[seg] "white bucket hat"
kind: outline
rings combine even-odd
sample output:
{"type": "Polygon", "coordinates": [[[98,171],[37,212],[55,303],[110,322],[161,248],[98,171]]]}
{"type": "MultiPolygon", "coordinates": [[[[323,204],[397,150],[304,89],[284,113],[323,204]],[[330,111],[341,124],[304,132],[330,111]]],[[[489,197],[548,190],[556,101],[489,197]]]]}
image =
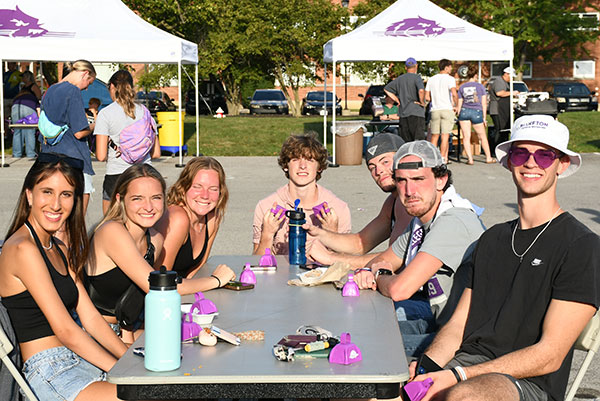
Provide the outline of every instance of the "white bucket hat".
{"type": "Polygon", "coordinates": [[[569,138],[569,131],[567,127],[550,116],[546,115],[529,115],[518,118],[513,125],[511,139],[496,146],[496,155],[501,164],[508,169],[508,154],[513,142],[520,141],[533,141],[547,145],[569,156],[570,160],[570,165],[558,178],[564,178],[576,172],[582,164],[582,160],[580,155],[567,149],[569,138]]]}

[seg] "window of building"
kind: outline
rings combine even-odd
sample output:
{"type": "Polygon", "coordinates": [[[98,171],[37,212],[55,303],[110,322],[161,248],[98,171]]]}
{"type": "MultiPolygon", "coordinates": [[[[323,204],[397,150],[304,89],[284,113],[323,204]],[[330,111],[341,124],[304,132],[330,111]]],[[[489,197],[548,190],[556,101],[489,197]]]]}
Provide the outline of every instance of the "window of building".
{"type": "Polygon", "coordinates": [[[600,12],[587,12],[583,13],[573,13],[576,15],[582,20],[581,26],[576,29],[581,30],[599,30],[600,22],[600,12]]]}
{"type": "Polygon", "coordinates": [[[591,60],[580,60],[578,61],[574,61],[573,66],[573,77],[580,79],[595,79],[595,61],[591,60]]]}
{"type": "MultiPolygon", "coordinates": [[[[501,76],[505,68],[509,66],[509,63],[505,62],[491,62],[491,76],[501,76]]],[[[523,68],[523,79],[528,79],[532,78],[532,62],[525,62],[523,68]]]]}

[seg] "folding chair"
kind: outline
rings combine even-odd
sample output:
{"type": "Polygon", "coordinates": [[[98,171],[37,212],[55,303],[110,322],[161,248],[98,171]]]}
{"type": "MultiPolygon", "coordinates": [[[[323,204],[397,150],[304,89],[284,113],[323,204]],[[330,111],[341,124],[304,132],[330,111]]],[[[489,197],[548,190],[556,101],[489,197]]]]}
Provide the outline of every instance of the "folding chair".
{"type": "Polygon", "coordinates": [[[572,401],[594,356],[600,347],[600,311],[597,312],[590,320],[578,338],[575,344],[575,349],[586,351],[588,352],[566,396],[565,401],[572,401]]]}
{"type": "Polygon", "coordinates": [[[30,401],[37,401],[36,397],[16,366],[13,363],[9,356],[14,347],[5,333],[4,328],[0,324],[0,359],[2,362],[8,369],[11,374],[26,396],[30,401]]]}

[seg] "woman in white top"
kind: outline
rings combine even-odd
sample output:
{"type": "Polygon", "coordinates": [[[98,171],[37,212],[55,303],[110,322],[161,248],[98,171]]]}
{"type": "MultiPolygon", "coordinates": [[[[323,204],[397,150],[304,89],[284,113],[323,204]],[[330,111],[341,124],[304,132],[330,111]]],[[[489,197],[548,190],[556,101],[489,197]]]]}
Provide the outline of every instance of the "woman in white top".
{"type": "MultiPolygon", "coordinates": [[[[122,130],[137,121],[143,118],[146,110],[144,106],[134,102],[135,94],[133,87],[133,78],[127,70],[119,70],[112,75],[107,85],[110,95],[114,102],[100,111],[97,118],[94,133],[96,137],[96,156],[99,161],[107,161],[106,173],[103,185],[103,213],[106,214],[115,185],[119,175],[132,165],[121,158],[119,148],[120,143],[119,136],[122,130]]],[[[151,158],[160,158],[160,146],[158,140],[155,140],[152,150],[141,162],[150,163],[151,158]]]]}

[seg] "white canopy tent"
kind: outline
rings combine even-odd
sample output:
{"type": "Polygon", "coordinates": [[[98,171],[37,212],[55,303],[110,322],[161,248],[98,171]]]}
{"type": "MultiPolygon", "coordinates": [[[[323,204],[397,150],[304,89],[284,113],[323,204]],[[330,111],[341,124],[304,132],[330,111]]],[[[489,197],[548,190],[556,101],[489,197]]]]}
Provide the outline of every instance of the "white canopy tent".
{"type": "MultiPolygon", "coordinates": [[[[178,64],[179,100],[179,113],[182,108],[181,77],[181,64],[196,64],[195,81],[198,86],[197,45],[163,31],[148,23],[138,16],[119,0],[104,0],[100,2],[93,0],[0,0],[0,63],[8,60],[17,61],[72,61],[83,59],[93,62],[178,64]]],[[[3,89],[2,76],[0,74],[0,118],[4,122],[3,89]]],[[[182,163],[183,122],[180,118],[179,131],[179,145],[180,165],[182,163]]],[[[0,124],[1,130],[2,165],[4,165],[4,124],[0,124]]],[[[196,132],[198,137],[198,102],[196,98],[196,132]]]]}
{"type": "MultiPolygon", "coordinates": [[[[337,62],[380,61],[403,61],[410,57],[420,61],[448,59],[453,60],[467,60],[508,61],[512,68],[513,50],[513,38],[495,33],[476,26],[450,13],[427,0],[398,0],[385,10],[353,31],[328,41],[324,46],[324,63],[333,63],[333,98],[336,99],[336,88],[335,79],[337,62]]],[[[332,112],[332,131],[335,132],[336,116],[332,112]]],[[[333,145],[333,162],[335,165],[335,139],[333,145]]],[[[324,138],[326,138],[326,115],[324,121],[324,138]]],[[[512,90],[512,77],[510,84],[512,90]]]]}

